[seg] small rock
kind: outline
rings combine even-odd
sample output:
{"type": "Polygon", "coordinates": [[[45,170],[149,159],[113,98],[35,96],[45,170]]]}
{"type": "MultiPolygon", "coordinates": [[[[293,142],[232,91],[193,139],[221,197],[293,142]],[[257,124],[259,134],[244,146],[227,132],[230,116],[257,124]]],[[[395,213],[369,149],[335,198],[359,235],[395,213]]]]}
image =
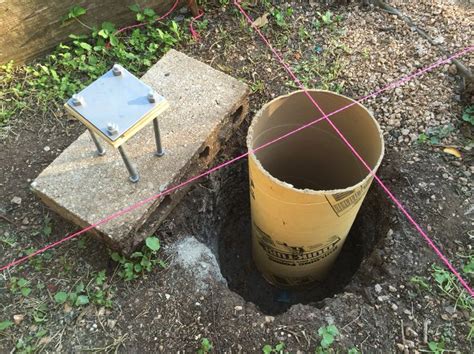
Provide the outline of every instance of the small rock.
{"type": "Polygon", "coordinates": [[[418,337],[418,333],[414,331],[411,327],[407,327],[405,331],[407,336],[408,337],[412,338],[416,338],[418,337]]]}
{"type": "Polygon", "coordinates": [[[383,302],[389,300],[389,296],[385,295],[381,296],[378,296],[377,299],[381,302],[383,302]]]}
{"type": "Polygon", "coordinates": [[[391,307],[393,311],[397,311],[398,310],[398,306],[396,304],[392,304],[391,307]]]}
{"type": "Polygon", "coordinates": [[[16,196],[12,198],[11,201],[14,204],[20,205],[22,201],[22,199],[20,197],[16,196]]]}
{"type": "Polygon", "coordinates": [[[374,288],[375,288],[375,292],[378,293],[380,293],[382,290],[382,288],[380,284],[376,284],[374,288]]]}
{"type": "Polygon", "coordinates": [[[265,316],[265,322],[269,323],[273,322],[275,318],[272,316],[265,316]]]}
{"type": "Polygon", "coordinates": [[[113,329],[115,326],[117,322],[116,320],[108,319],[107,322],[107,326],[111,329],[113,329]]]}
{"type": "Polygon", "coordinates": [[[39,341],[39,346],[44,346],[50,343],[52,339],[51,337],[47,336],[46,337],[42,337],[39,341]]]}
{"type": "Polygon", "coordinates": [[[448,70],[449,74],[454,75],[458,74],[457,73],[457,68],[455,64],[454,64],[450,65],[450,66],[448,70]]]}
{"type": "Polygon", "coordinates": [[[408,136],[410,132],[410,130],[405,128],[406,129],[402,129],[401,132],[403,136],[408,136]]]}
{"type": "Polygon", "coordinates": [[[406,340],[405,342],[408,347],[408,348],[413,349],[415,347],[415,343],[414,342],[410,340],[406,340]]]}
{"type": "Polygon", "coordinates": [[[18,314],[13,316],[14,322],[17,326],[18,325],[23,321],[24,317],[24,315],[22,314],[18,314]]]}
{"type": "Polygon", "coordinates": [[[407,315],[411,315],[411,311],[407,309],[406,309],[402,312],[407,315]]]}
{"type": "Polygon", "coordinates": [[[22,224],[24,225],[28,225],[29,223],[29,221],[27,217],[26,217],[22,220],[22,224]]]}
{"type": "Polygon", "coordinates": [[[46,152],[50,151],[50,147],[48,146],[46,146],[42,149],[46,152]]]}
{"type": "Polygon", "coordinates": [[[171,295],[166,293],[165,296],[166,300],[169,300],[171,296],[171,295]]]}
{"type": "Polygon", "coordinates": [[[448,305],[450,306],[446,306],[445,309],[446,312],[452,315],[453,314],[457,311],[455,310],[454,306],[448,305]]]}
{"type": "Polygon", "coordinates": [[[64,312],[67,313],[71,312],[72,311],[72,307],[66,302],[64,305],[64,312]]]}
{"type": "Polygon", "coordinates": [[[402,352],[404,351],[405,347],[403,344],[399,343],[396,344],[396,345],[399,351],[402,352]]]}
{"type": "Polygon", "coordinates": [[[391,285],[390,284],[388,288],[389,290],[389,291],[393,293],[396,292],[397,292],[397,291],[396,287],[395,287],[391,285]]]}
{"type": "Polygon", "coordinates": [[[243,310],[243,307],[242,306],[236,306],[233,308],[237,311],[239,311],[243,310]]]}

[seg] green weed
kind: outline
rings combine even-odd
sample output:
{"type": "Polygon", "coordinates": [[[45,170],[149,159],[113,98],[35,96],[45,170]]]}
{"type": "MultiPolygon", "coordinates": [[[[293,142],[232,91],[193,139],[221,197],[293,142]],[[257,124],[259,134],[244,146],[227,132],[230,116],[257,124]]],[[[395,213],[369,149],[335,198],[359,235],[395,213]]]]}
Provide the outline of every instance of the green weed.
{"type": "Polygon", "coordinates": [[[285,346],[285,344],[281,342],[279,343],[273,347],[271,345],[267,344],[262,348],[262,352],[265,354],[269,354],[274,353],[282,354],[284,350],[285,346]]]}
{"type": "Polygon", "coordinates": [[[440,342],[432,341],[428,342],[428,347],[432,352],[434,354],[441,354],[445,352],[445,344],[443,340],[439,341],[440,342]]]}
{"type": "Polygon", "coordinates": [[[74,306],[81,306],[89,304],[89,298],[84,284],[81,280],[72,291],[68,292],[60,291],[55,294],[54,297],[55,302],[59,304],[65,304],[68,300],[70,304],[74,306]]]}
{"type": "Polygon", "coordinates": [[[0,322],[0,331],[2,331],[12,326],[13,326],[13,322],[8,320],[0,322]]]}
{"type": "Polygon", "coordinates": [[[340,22],[342,18],[343,17],[339,15],[335,15],[329,10],[328,10],[324,13],[317,12],[319,18],[314,21],[313,24],[314,27],[319,30],[323,27],[329,27],[330,29],[334,29],[336,24],[340,22]]]}
{"type": "Polygon", "coordinates": [[[213,347],[212,343],[208,338],[204,338],[201,340],[200,347],[197,352],[199,354],[205,354],[210,353],[213,347]]]}
{"type": "MultiPolygon", "coordinates": [[[[472,339],[474,335],[474,300],[460,284],[454,274],[453,274],[448,270],[435,264],[433,264],[431,268],[431,278],[434,283],[434,287],[431,286],[426,278],[421,276],[413,276],[409,281],[423,290],[433,293],[438,292],[446,298],[451,300],[455,309],[458,308],[468,313],[470,317],[469,320],[469,331],[467,336],[468,340],[472,339]]],[[[472,278],[474,271],[474,255],[469,255],[465,264],[462,269],[463,275],[468,278],[472,278]]],[[[431,346],[439,345],[439,350],[444,350],[445,341],[449,340],[451,333],[448,329],[441,341],[437,342],[431,342],[430,350],[436,352],[431,346]]]]}
{"type": "Polygon", "coordinates": [[[0,236],[0,242],[1,242],[9,246],[10,247],[14,247],[16,244],[16,240],[15,236],[9,233],[10,232],[5,232],[1,238],[0,236]]]}
{"type": "Polygon", "coordinates": [[[431,287],[428,283],[426,278],[421,276],[413,276],[412,278],[411,276],[410,282],[415,285],[422,289],[429,290],[431,289],[431,287]]]}
{"type": "Polygon", "coordinates": [[[331,347],[334,342],[335,338],[339,335],[339,331],[335,325],[331,324],[332,325],[324,326],[319,328],[317,333],[321,338],[320,345],[321,346],[316,349],[315,353],[325,353],[327,349],[331,347]]]}
{"type": "Polygon", "coordinates": [[[418,138],[418,142],[423,143],[427,143],[437,145],[435,144],[440,144],[441,141],[451,135],[455,130],[454,126],[451,124],[446,124],[448,125],[433,127],[429,127],[424,133],[420,134],[418,138]]]}
{"type": "Polygon", "coordinates": [[[166,265],[162,260],[155,257],[161,246],[158,238],[151,236],[146,239],[145,244],[141,251],[135,252],[128,258],[116,252],[111,252],[111,258],[120,264],[121,268],[119,274],[124,280],[129,281],[137,278],[146,272],[150,272],[154,265],[158,264],[164,268],[166,265]]]}
{"type": "Polygon", "coordinates": [[[462,120],[474,126],[474,105],[470,105],[464,109],[462,116],[462,120]]]}
{"type": "Polygon", "coordinates": [[[34,323],[39,324],[46,322],[48,319],[48,306],[44,303],[39,303],[33,310],[32,314],[32,318],[34,323]]]}
{"type": "MultiPolygon", "coordinates": [[[[302,60],[294,66],[295,72],[305,87],[312,88],[319,88],[336,92],[341,92],[344,86],[344,83],[338,81],[341,73],[344,67],[343,62],[337,59],[330,58],[329,54],[325,54],[321,57],[314,55],[307,60],[302,60]]],[[[286,85],[295,88],[299,87],[292,81],[288,81],[286,85]]]]}
{"type": "Polygon", "coordinates": [[[293,9],[290,7],[285,8],[287,9],[281,9],[277,7],[272,7],[274,8],[271,8],[270,12],[275,21],[276,25],[281,28],[285,29],[289,26],[287,20],[291,17],[293,13],[293,9]]]}
{"type": "Polygon", "coordinates": [[[29,286],[30,282],[24,278],[21,278],[14,277],[10,278],[10,291],[15,294],[17,293],[21,293],[24,297],[26,297],[30,294],[32,290],[29,286]]]}
{"type": "Polygon", "coordinates": [[[265,85],[264,81],[260,80],[255,80],[257,81],[252,82],[250,86],[252,93],[261,92],[265,89],[265,85]]]}
{"type": "Polygon", "coordinates": [[[68,292],[64,291],[59,291],[53,296],[56,303],[61,305],[67,302],[73,306],[79,307],[93,303],[100,306],[111,308],[113,304],[111,299],[113,296],[113,291],[110,286],[107,285],[105,271],[104,270],[95,274],[91,281],[86,286],[82,281],[77,284],[74,289],[68,292]]]}
{"type": "MultiPolygon", "coordinates": [[[[473,299],[459,284],[456,277],[452,273],[446,269],[438,266],[434,264],[432,267],[432,274],[434,279],[437,286],[443,293],[454,301],[454,306],[471,312],[474,310],[473,305],[473,299]]],[[[469,262],[468,268],[469,270],[471,266],[469,262]]]]}

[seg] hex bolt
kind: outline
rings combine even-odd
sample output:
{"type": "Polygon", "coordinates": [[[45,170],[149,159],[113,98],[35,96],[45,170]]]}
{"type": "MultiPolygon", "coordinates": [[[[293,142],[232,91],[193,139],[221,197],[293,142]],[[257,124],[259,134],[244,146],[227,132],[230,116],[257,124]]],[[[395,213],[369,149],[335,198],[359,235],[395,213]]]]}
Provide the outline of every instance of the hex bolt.
{"type": "Polygon", "coordinates": [[[127,155],[123,147],[124,146],[119,146],[118,149],[126,167],[129,173],[129,180],[133,183],[134,183],[138,182],[140,178],[137,170],[133,164],[132,164],[127,155]]]}
{"type": "Polygon", "coordinates": [[[155,134],[155,139],[157,150],[155,154],[156,156],[160,157],[164,155],[164,152],[161,143],[160,132],[158,119],[156,117],[153,121],[154,130],[155,134]]]}
{"type": "Polygon", "coordinates": [[[79,94],[74,94],[72,97],[72,102],[74,106],[79,106],[83,104],[83,100],[82,96],[78,95],[79,94]]]}
{"type": "Polygon", "coordinates": [[[156,101],[156,96],[154,91],[152,90],[151,89],[148,93],[147,98],[150,103],[155,103],[156,101]]]}
{"type": "Polygon", "coordinates": [[[114,76],[118,76],[122,75],[122,67],[120,65],[116,64],[114,64],[112,70],[114,76]]]}
{"type": "Polygon", "coordinates": [[[110,122],[107,125],[107,130],[108,134],[112,136],[113,135],[117,134],[119,130],[118,129],[118,125],[110,122]]]}
{"type": "Polygon", "coordinates": [[[105,150],[100,143],[95,134],[92,130],[89,129],[89,132],[94,143],[97,149],[97,153],[100,157],[101,156],[105,155],[106,151],[105,150]]]}

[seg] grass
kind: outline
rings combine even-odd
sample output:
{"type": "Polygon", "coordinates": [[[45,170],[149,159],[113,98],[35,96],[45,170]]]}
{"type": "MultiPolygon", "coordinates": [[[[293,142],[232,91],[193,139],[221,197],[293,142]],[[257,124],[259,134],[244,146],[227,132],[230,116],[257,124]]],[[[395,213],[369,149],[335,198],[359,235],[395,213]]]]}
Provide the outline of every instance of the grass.
{"type": "Polygon", "coordinates": [[[36,270],[38,265],[36,258],[41,260],[41,255],[32,259],[26,264],[18,266],[16,271],[21,274],[25,274],[29,276],[21,276],[6,277],[5,281],[0,280],[0,287],[6,288],[10,294],[8,303],[2,304],[7,307],[12,307],[14,322],[10,316],[6,317],[0,316],[0,340],[14,335],[17,328],[21,335],[15,336],[15,349],[20,353],[30,353],[39,351],[49,343],[51,332],[57,331],[57,326],[64,321],[75,318],[87,308],[94,308],[95,313],[116,308],[117,287],[123,286],[121,278],[114,277],[116,273],[124,280],[131,282],[143,277],[157,266],[165,263],[159,258],[160,244],[159,239],[153,235],[146,239],[145,244],[140,252],[143,256],[126,261],[132,264],[133,276],[127,277],[124,264],[119,262],[115,262],[115,270],[111,273],[104,269],[99,271],[90,271],[76,263],[71,268],[71,260],[66,258],[60,259],[46,267],[39,268],[40,272],[27,272],[28,267],[33,266],[36,270]],[[49,267],[55,267],[54,274],[47,272],[49,267]],[[26,322],[28,331],[23,331],[26,322]],[[140,272],[136,265],[140,265],[140,272]]]}
{"type": "Polygon", "coordinates": [[[70,35],[70,42],[65,44],[61,43],[51,54],[31,64],[16,66],[11,62],[0,66],[0,136],[5,137],[15,124],[14,119],[26,114],[52,115],[59,111],[63,102],[108,70],[116,62],[120,63],[134,74],[140,76],[168,50],[172,47],[191,39],[177,22],[171,20],[155,23],[157,16],[152,9],[142,9],[135,5],[130,8],[135,13],[138,22],[143,22],[143,26],[129,31],[117,33],[117,28],[112,22],[103,22],[100,27],[93,27],[81,22],[80,17],[86,13],[84,8],[75,6],[64,16],[64,21],[78,21],[92,32],[88,35],[70,35]]]}
{"type": "MultiPolygon", "coordinates": [[[[460,284],[457,278],[450,271],[433,263],[430,270],[430,277],[426,278],[422,276],[415,276],[411,278],[410,282],[416,286],[422,292],[428,292],[436,297],[440,297],[453,305],[454,310],[458,309],[466,312],[469,316],[467,323],[469,329],[466,335],[467,340],[472,340],[474,337],[474,300],[460,284]]],[[[445,347],[447,343],[451,343],[455,339],[450,328],[445,328],[445,330],[440,336],[439,340],[431,340],[428,344],[429,349],[435,353],[441,353],[446,350],[445,347]]],[[[470,282],[474,277],[474,253],[464,258],[466,261],[462,269],[461,275],[470,282]]]]}

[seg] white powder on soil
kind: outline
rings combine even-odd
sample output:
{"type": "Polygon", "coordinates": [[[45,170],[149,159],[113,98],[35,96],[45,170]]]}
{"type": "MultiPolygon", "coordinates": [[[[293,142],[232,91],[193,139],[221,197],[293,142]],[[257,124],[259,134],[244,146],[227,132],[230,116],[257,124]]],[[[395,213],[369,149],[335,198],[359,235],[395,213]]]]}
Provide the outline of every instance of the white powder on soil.
{"type": "Polygon", "coordinates": [[[196,284],[197,290],[204,291],[208,289],[210,283],[217,281],[218,282],[226,282],[222,275],[217,261],[215,256],[209,248],[192,236],[188,236],[171,246],[170,250],[174,257],[173,263],[179,265],[189,273],[191,274],[196,284]]]}

